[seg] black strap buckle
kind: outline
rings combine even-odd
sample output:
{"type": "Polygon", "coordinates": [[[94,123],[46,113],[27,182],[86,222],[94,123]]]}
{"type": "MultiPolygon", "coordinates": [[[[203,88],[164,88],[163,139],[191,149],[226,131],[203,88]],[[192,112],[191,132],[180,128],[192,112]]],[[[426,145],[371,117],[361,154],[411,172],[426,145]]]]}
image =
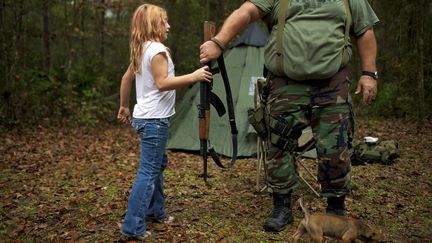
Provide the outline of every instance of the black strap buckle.
{"type": "Polygon", "coordinates": [[[297,141],[294,140],[289,138],[279,137],[275,145],[281,149],[285,150],[292,151],[297,147],[297,141]]]}

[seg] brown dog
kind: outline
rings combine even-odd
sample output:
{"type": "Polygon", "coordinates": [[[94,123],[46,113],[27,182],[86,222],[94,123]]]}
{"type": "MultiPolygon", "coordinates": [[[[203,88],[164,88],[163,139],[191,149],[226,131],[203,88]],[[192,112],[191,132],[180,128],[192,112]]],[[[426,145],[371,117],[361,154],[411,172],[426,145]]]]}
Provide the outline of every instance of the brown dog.
{"type": "Polygon", "coordinates": [[[336,215],[319,213],[315,214],[309,214],[308,210],[303,205],[301,198],[298,200],[305,215],[304,219],[302,219],[298,228],[293,237],[293,241],[296,242],[307,232],[314,242],[323,242],[325,236],[332,237],[343,241],[344,243],[353,241],[357,239],[367,242],[385,242],[381,233],[375,230],[360,220],[336,215]]]}

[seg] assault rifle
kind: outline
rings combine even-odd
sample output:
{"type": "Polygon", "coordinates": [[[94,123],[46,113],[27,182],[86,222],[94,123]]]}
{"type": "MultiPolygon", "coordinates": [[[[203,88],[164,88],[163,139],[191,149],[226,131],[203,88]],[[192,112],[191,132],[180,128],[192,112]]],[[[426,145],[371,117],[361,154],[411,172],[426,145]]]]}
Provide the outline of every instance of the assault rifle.
{"type": "MultiPolygon", "coordinates": [[[[229,162],[228,166],[224,166],[221,162],[213,147],[210,144],[209,139],[210,117],[210,103],[214,106],[219,116],[223,116],[226,112],[224,105],[218,96],[212,92],[212,84],[205,81],[200,81],[200,103],[198,107],[199,111],[199,129],[200,149],[200,153],[203,158],[203,172],[202,176],[205,182],[207,182],[208,175],[207,168],[208,153],[217,165],[222,168],[232,167],[234,165],[237,155],[237,134],[238,132],[236,127],[232,95],[222,53],[222,55],[217,60],[218,68],[212,67],[211,63],[206,63],[213,75],[219,72],[221,73],[224,83],[226,95],[229,119],[231,129],[232,137],[233,153],[231,157],[231,161],[229,162]]],[[[214,23],[206,21],[204,24],[204,41],[210,40],[215,34],[216,28],[214,23]]]]}

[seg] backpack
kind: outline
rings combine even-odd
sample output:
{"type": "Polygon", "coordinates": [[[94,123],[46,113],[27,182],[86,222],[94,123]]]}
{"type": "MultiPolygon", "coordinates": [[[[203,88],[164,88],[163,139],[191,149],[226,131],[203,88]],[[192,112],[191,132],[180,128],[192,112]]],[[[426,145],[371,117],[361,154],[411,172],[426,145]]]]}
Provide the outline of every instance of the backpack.
{"type": "Polygon", "coordinates": [[[399,147],[397,141],[393,140],[383,140],[372,143],[363,141],[354,146],[354,150],[351,159],[352,165],[359,165],[371,163],[379,163],[387,165],[393,164],[395,161],[400,155],[399,147]]]}
{"type": "MultiPolygon", "coordinates": [[[[314,46],[316,52],[308,52],[307,43],[311,43],[311,40],[306,41],[301,38],[294,40],[294,43],[284,41],[287,35],[294,36],[301,36],[294,31],[287,29],[286,24],[287,11],[289,7],[291,0],[279,0],[279,10],[277,16],[277,22],[273,22],[269,24],[270,30],[268,41],[264,49],[264,57],[267,69],[277,76],[286,76],[297,81],[315,79],[322,79],[331,77],[339,70],[347,65],[352,55],[352,50],[350,40],[350,28],[352,19],[349,0],[343,0],[346,18],[344,25],[344,39],[341,44],[338,38],[337,43],[329,42],[330,37],[322,38],[320,42],[314,46]],[[322,52],[322,46],[326,46],[327,48],[331,48],[331,51],[322,52]],[[307,49],[299,51],[299,46],[307,49]],[[300,43],[306,43],[304,46],[300,43]]],[[[303,23],[301,26],[310,30],[311,26],[305,26],[305,21],[298,21],[303,23]]],[[[319,41],[316,38],[313,42],[319,41]]],[[[326,31],[325,33],[335,33],[326,31]]],[[[328,25],[323,28],[327,29],[328,25]]],[[[340,30],[335,29],[336,32],[340,30]]]]}

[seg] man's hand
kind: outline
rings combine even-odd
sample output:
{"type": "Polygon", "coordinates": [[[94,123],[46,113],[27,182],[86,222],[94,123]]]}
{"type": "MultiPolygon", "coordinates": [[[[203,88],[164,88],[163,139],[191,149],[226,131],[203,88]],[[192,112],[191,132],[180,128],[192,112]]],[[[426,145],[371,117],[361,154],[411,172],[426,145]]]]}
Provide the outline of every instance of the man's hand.
{"type": "Polygon", "coordinates": [[[363,102],[366,104],[370,104],[375,98],[377,94],[377,80],[371,77],[363,75],[364,76],[361,76],[356,89],[355,94],[356,95],[361,94],[359,93],[363,92],[363,102]]]}
{"type": "Polygon", "coordinates": [[[222,54],[222,50],[221,49],[217,44],[212,41],[205,41],[200,47],[200,63],[204,65],[205,64],[209,63],[211,61],[216,59],[222,54]]]}
{"type": "Polygon", "coordinates": [[[127,124],[129,123],[131,119],[131,115],[130,110],[128,107],[124,107],[122,105],[119,109],[117,117],[117,119],[121,122],[125,124],[127,124]]]}
{"type": "MultiPolygon", "coordinates": [[[[225,21],[219,33],[215,37],[220,41],[222,45],[227,46],[230,41],[237,35],[243,31],[251,23],[256,21],[266,15],[266,13],[259,9],[256,5],[249,1],[245,1],[237,10],[233,11],[230,15],[225,21]]],[[[207,41],[200,46],[200,61],[203,65],[213,60],[216,60],[222,53],[221,48],[213,41],[207,41]]]]}

